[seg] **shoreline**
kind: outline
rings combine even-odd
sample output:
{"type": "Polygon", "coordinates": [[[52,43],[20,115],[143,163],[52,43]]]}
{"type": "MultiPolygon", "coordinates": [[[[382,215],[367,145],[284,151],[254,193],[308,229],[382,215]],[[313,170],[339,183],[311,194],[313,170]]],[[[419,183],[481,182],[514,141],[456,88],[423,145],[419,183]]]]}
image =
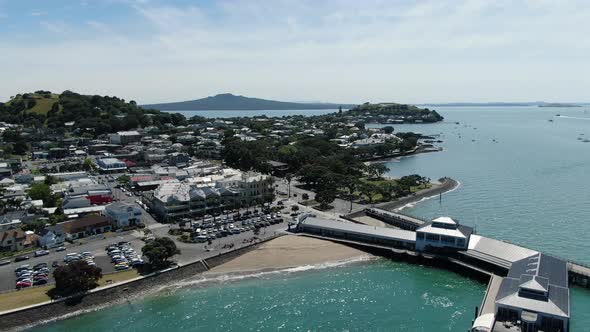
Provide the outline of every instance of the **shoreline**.
{"type": "Polygon", "coordinates": [[[338,243],[298,235],[281,235],[263,242],[257,243],[201,261],[162,271],[151,275],[93,290],[81,297],[47,302],[3,312],[0,316],[3,322],[3,329],[10,331],[19,331],[60,320],[68,319],[83,314],[99,310],[128,301],[153,295],[166,291],[203,284],[213,284],[284,273],[294,273],[340,266],[374,259],[375,257],[367,252],[338,243]],[[289,255],[293,260],[288,260],[289,255]]]}
{"type": "Polygon", "coordinates": [[[362,161],[369,164],[373,164],[382,163],[395,159],[412,156],[425,153],[441,152],[445,150],[441,147],[420,147],[410,151],[402,153],[401,152],[395,153],[389,155],[372,157],[363,159],[362,161]]]}
{"type": "Polygon", "coordinates": [[[408,206],[415,203],[435,197],[444,193],[451,192],[455,190],[460,186],[460,182],[448,177],[444,177],[440,183],[434,187],[428,188],[420,191],[409,196],[403,197],[397,200],[383,203],[375,204],[375,207],[391,211],[399,211],[408,206]]]}
{"type": "Polygon", "coordinates": [[[370,255],[360,250],[336,243],[303,236],[291,235],[285,235],[263,244],[255,249],[237,257],[221,265],[214,267],[203,274],[209,275],[216,275],[232,273],[247,273],[286,269],[294,269],[321,264],[339,263],[369,257],[370,255]]]}

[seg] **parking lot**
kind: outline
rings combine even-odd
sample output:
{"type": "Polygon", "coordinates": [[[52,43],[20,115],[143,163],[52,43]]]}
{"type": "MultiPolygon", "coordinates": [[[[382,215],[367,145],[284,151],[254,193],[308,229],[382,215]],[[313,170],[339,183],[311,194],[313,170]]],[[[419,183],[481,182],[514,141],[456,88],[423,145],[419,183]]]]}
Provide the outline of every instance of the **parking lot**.
{"type": "Polygon", "coordinates": [[[64,265],[64,259],[66,255],[75,253],[80,254],[83,252],[90,252],[94,257],[93,261],[101,268],[103,274],[115,272],[115,267],[105,250],[106,246],[113,242],[128,241],[135,250],[141,253],[141,249],[144,243],[135,236],[132,235],[130,231],[125,234],[118,234],[104,238],[100,237],[94,238],[86,238],[83,245],[65,243],[66,251],[57,251],[54,249],[49,250],[49,254],[41,257],[34,257],[32,253],[27,255],[30,259],[19,262],[14,262],[14,258],[11,259],[11,263],[0,267],[0,292],[16,289],[16,280],[15,269],[24,265],[28,265],[32,268],[36,265],[43,263],[47,263],[49,271],[48,283],[55,283],[52,274],[55,268],[51,266],[55,261],[60,265],[64,265]]]}

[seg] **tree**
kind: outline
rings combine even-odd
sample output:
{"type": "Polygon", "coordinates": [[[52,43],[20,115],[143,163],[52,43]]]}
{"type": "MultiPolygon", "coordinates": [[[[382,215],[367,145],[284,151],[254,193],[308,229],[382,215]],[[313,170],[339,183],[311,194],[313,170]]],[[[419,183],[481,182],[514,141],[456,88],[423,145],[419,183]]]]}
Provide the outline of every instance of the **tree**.
{"type": "Polygon", "coordinates": [[[88,265],[87,262],[81,260],[72,262],[64,266],[60,266],[52,273],[56,282],[55,289],[51,290],[48,294],[53,298],[61,296],[66,296],[85,292],[98,286],[97,282],[102,276],[102,270],[95,266],[88,265]]]}
{"type": "Polygon", "coordinates": [[[320,202],[320,208],[324,209],[328,209],[329,208],[329,204],[333,202],[336,198],[334,190],[330,190],[326,189],[321,191],[320,191],[315,195],[315,199],[319,204],[320,202]]]}
{"type": "Polygon", "coordinates": [[[167,237],[161,237],[147,243],[142,249],[142,252],[149,260],[151,264],[154,268],[160,268],[165,267],[169,265],[168,259],[177,254],[180,254],[180,250],[176,246],[173,240],[167,237]]]}
{"type": "Polygon", "coordinates": [[[377,163],[379,164],[372,164],[367,167],[367,171],[370,177],[373,178],[381,178],[383,174],[389,171],[390,170],[386,165],[382,163],[377,163]]]}
{"type": "Polygon", "coordinates": [[[303,193],[301,197],[302,197],[302,200],[307,201],[305,200],[309,200],[309,195],[307,193],[303,193]]]}
{"type": "Polygon", "coordinates": [[[128,186],[130,182],[131,178],[127,175],[123,175],[119,177],[118,176],[117,180],[120,184],[124,186],[128,186]]]}
{"type": "Polygon", "coordinates": [[[394,128],[391,126],[386,126],[382,128],[382,130],[384,133],[391,134],[394,132],[394,128]]]}
{"type": "Polygon", "coordinates": [[[50,186],[59,182],[59,179],[57,177],[50,175],[46,175],[45,177],[44,184],[48,186],[50,186]]]}
{"type": "Polygon", "coordinates": [[[37,234],[39,234],[45,229],[46,225],[47,224],[43,221],[42,220],[38,220],[25,224],[22,225],[21,228],[24,231],[32,231],[37,234]]]}
{"type": "Polygon", "coordinates": [[[364,184],[360,185],[359,190],[363,195],[367,197],[369,204],[373,204],[374,195],[377,190],[377,188],[374,184],[370,183],[362,183],[364,184]]]}
{"type": "Polygon", "coordinates": [[[37,184],[33,184],[30,188],[28,193],[31,199],[36,200],[43,200],[44,202],[48,200],[51,195],[51,190],[49,186],[47,184],[43,183],[39,183],[37,184]]]}
{"type": "Polygon", "coordinates": [[[88,172],[92,171],[94,168],[94,164],[90,158],[86,158],[83,163],[83,169],[88,172]]]}
{"type": "Polygon", "coordinates": [[[291,195],[291,182],[293,178],[293,174],[289,173],[285,175],[285,179],[287,180],[288,186],[288,196],[290,199],[291,195]]]}
{"type": "Polygon", "coordinates": [[[356,178],[352,177],[351,178],[347,178],[344,183],[344,185],[347,189],[350,203],[350,212],[352,212],[354,193],[357,189],[359,185],[359,181],[356,178]]]}

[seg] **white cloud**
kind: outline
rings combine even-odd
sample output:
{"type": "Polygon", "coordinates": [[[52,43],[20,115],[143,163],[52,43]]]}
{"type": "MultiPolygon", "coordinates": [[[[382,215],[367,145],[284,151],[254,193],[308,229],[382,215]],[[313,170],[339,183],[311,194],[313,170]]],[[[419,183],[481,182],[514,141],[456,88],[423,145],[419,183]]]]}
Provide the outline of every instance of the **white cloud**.
{"type": "Polygon", "coordinates": [[[498,1],[389,1],[369,0],[360,2],[343,0],[323,1],[237,1],[214,2],[214,7],[176,6],[148,1],[123,1],[138,15],[119,25],[89,19],[82,27],[74,28],[64,22],[41,22],[43,28],[52,33],[63,33],[83,29],[79,37],[65,37],[26,47],[16,41],[5,43],[0,71],[14,74],[16,81],[0,82],[0,90],[8,94],[41,88],[82,90],[82,92],[115,94],[142,102],[195,98],[226,91],[262,97],[293,100],[307,99],[352,102],[389,100],[402,102],[502,100],[588,100],[583,87],[590,85],[587,55],[590,51],[589,29],[590,5],[584,2],[498,1]],[[38,68],[35,76],[17,75],[15,70],[26,65],[38,68]]]}
{"type": "Polygon", "coordinates": [[[43,28],[47,31],[52,33],[59,34],[66,33],[69,28],[69,27],[65,22],[61,21],[42,21],[38,23],[42,26],[41,27],[43,28]]]}
{"type": "Polygon", "coordinates": [[[31,16],[44,16],[48,14],[46,12],[38,11],[33,11],[35,12],[31,12],[30,15],[31,16]]]}

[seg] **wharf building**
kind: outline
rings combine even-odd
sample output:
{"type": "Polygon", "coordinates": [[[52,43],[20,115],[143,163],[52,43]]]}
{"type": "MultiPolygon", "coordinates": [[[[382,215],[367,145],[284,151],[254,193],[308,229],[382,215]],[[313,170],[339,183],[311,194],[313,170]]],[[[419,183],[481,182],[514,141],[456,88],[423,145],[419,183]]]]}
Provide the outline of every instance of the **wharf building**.
{"type": "Polygon", "coordinates": [[[471,227],[460,225],[450,217],[438,217],[430,222],[416,229],[416,249],[419,251],[428,251],[443,248],[455,250],[467,250],[470,237],[473,231],[471,227]]]}

